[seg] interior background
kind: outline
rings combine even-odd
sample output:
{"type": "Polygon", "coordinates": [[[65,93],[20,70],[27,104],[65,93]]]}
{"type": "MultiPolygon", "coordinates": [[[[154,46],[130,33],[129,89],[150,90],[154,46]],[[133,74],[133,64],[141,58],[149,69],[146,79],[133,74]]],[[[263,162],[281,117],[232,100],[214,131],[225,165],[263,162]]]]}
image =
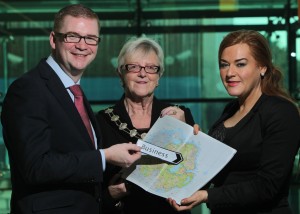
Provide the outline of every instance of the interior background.
{"type": "MultiPolygon", "coordinates": [[[[50,54],[49,35],[53,22],[54,14],[65,5],[73,3],[82,3],[96,11],[101,21],[102,28],[100,33],[102,40],[99,46],[99,51],[96,59],[85,73],[81,84],[95,112],[115,103],[122,96],[122,88],[115,71],[118,53],[126,40],[133,36],[146,35],[155,39],[161,44],[165,53],[165,71],[155,94],[160,99],[177,104],[182,104],[190,108],[195,119],[205,133],[217,118],[226,103],[231,99],[224,89],[219,77],[217,54],[219,43],[228,32],[240,29],[251,29],[260,31],[268,40],[272,48],[275,64],[283,70],[285,79],[284,83],[294,97],[300,101],[300,43],[299,0],[186,0],[47,0],[0,0],[0,113],[3,99],[10,83],[16,78],[37,64],[41,57],[46,57],[50,54]]],[[[2,132],[0,132],[0,213],[7,213],[9,209],[10,187],[10,176],[8,159],[2,137],[2,132]]],[[[295,213],[300,213],[300,179],[296,171],[299,158],[299,153],[296,157],[295,168],[292,181],[290,200],[295,213]]],[[[209,212],[205,205],[193,209],[194,214],[205,214],[209,212]]]]}

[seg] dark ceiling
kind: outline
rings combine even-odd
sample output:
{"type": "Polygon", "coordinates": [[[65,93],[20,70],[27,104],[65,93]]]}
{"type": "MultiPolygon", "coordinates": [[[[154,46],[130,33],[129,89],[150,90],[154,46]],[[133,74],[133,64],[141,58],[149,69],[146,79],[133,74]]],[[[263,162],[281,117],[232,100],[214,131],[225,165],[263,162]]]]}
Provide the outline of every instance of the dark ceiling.
{"type": "Polygon", "coordinates": [[[210,9],[219,10],[226,7],[236,10],[243,9],[280,9],[284,8],[288,4],[290,4],[292,8],[297,8],[297,0],[2,0],[0,3],[0,13],[4,13],[29,12],[36,13],[51,12],[55,12],[62,7],[68,4],[77,3],[82,3],[90,7],[96,11],[130,11],[135,10],[138,5],[144,10],[167,10],[171,11],[182,10],[196,10],[194,9],[203,10],[210,9]]]}
{"type": "MultiPolygon", "coordinates": [[[[109,20],[139,20],[172,19],[188,19],[242,17],[288,17],[297,16],[297,0],[29,0],[0,0],[0,35],[7,34],[21,35],[27,32],[34,34],[40,34],[40,32],[35,32],[35,29],[30,29],[30,23],[37,22],[44,22],[43,26],[47,27],[47,22],[52,22],[55,13],[61,8],[66,5],[76,3],[81,3],[91,8],[96,11],[102,21],[109,20]],[[19,23],[25,23],[26,29],[18,29],[19,23]]],[[[116,28],[121,32],[123,29],[116,28]]],[[[114,32],[113,27],[110,32],[114,32]]]]}

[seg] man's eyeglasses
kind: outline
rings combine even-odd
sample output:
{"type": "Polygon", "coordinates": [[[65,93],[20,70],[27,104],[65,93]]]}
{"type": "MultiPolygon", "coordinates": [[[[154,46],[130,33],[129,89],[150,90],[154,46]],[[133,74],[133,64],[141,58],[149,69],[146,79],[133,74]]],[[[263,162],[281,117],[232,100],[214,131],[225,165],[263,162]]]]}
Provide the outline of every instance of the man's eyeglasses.
{"type": "Polygon", "coordinates": [[[79,43],[81,40],[83,38],[86,44],[90,45],[94,45],[95,46],[99,44],[101,40],[101,38],[100,37],[92,36],[81,36],[77,34],[72,33],[68,33],[64,34],[64,33],[55,32],[55,35],[63,38],[65,43],[79,43]]]}
{"type": "Polygon", "coordinates": [[[141,71],[141,69],[144,69],[146,73],[153,74],[155,74],[159,72],[160,71],[160,67],[158,66],[142,66],[135,64],[126,64],[122,67],[125,67],[126,71],[130,72],[137,73],[141,71]]]}

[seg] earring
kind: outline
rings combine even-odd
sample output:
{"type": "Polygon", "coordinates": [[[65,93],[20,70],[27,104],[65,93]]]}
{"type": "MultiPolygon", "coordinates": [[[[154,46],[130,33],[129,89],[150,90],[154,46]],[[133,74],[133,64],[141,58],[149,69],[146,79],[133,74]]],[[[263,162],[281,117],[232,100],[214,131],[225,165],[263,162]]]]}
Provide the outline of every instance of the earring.
{"type": "Polygon", "coordinates": [[[266,73],[260,73],[261,79],[263,79],[265,74],[266,73]]]}

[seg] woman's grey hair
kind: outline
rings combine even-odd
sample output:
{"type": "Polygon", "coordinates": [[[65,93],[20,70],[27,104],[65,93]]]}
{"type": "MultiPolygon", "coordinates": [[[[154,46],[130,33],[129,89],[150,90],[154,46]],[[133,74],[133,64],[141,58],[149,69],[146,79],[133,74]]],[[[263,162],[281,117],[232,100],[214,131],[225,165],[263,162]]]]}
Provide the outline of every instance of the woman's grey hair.
{"type": "Polygon", "coordinates": [[[145,53],[150,53],[148,52],[153,51],[157,54],[159,62],[160,69],[159,73],[161,77],[164,71],[164,54],[162,49],[160,45],[153,39],[143,36],[141,37],[133,37],[128,40],[124,45],[121,50],[118,57],[118,67],[119,71],[122,65],[124,65],[126,56],[130,55],[136,52],[137,51],[141,51],[145,53]]]}

